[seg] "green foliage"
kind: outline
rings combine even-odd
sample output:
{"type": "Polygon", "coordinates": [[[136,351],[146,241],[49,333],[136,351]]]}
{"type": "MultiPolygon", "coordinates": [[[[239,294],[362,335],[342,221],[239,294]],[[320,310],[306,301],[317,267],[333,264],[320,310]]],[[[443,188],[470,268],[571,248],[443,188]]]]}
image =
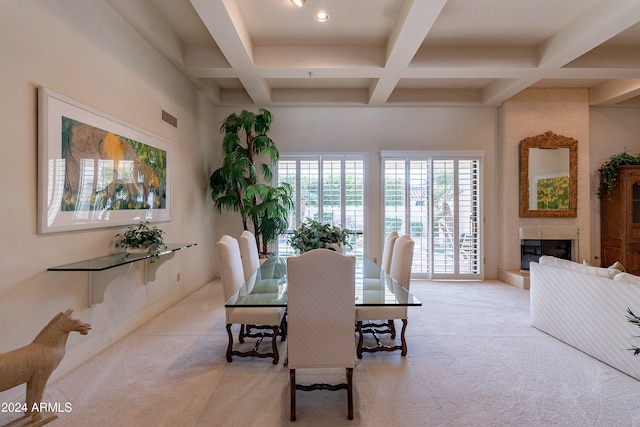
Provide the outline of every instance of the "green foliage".
{"type": "Polygon", "coordinates": [[[136,249],[147,249],[150,254],[157,258],[160,250],[166,248],[166,246],[163,241],[163,237],[164,231],[155,227],[149,227],[149,221],[142,221],[135,225],[128,226],[125,232],[116,234],[115,237],[119,237],[119,240],[115,243],[115,247],[127,249],[127,248],[136,249]]]}
{"type": "Polygon", "coordinates": [[[617,167],[625,165],[640,165],[640,155],[634,156],[626,152],[611,155],[609,159],[600,166],[600,182],[596,193],[598,198],[602,198],[604,196],[608,196],[613,188],[617,179],[617,173],[618,175],[617,167]]]}
{"type": "Polygon", "coordinates": [[[279,153],[273,141],[267,135],[273,118],[270,112],[261,108],[257,114],[246,110],[229,115],[220,125],[220,132],[224,134],[222,143],[223,165],[211,174],[209,182],[213,204],[220,212],[224,209],[240,213],[244,229],[247,230],[249,221],[253,224],[259,252],[266,254],[268,244],[276,241],[278,236],[288,228],[288,213],[293,207],[290,186],[285,184],[278,187],[272,187],[263,182],[271,182],[273,177],[272,166],[279,158],[279,153]],[[268,163],[258,163],[258,157],[267,159],[268,163]]]}
{"type": "MultiPolygon", "coordinates": [[[[627,315],[626,317],[629,322],[639,327],[640,327],[640,317],[633,313],[631,309],[627,307],[627,315]]],[[[640,348],[635,346],[632,346],[629,350],[634,352],[634,355],[640,355],[640,348]]]]}
{"type": "Polygon", "coordinates": [[[299,250],[301,253],[316,249],[324,248],[336,251],[335,245],[352,247],[349,240],[355,233],[349,229],[345,229],[325,223],[321,223],[312,219],[308,219],[295,230],[289,240],[289,244],[295,249],[299,250]]]}
{"type": "Polygon", "coordinates": [[[257,200],[258,203],[250,206],[249,215],[253,218],[259,218],[257,229],[258,235],[262,237],[262,254],[268,253],[268,245],[277,241],[279,235],[285,233],[288,228],[288,214],[294,208],[294,203],[291,194],[291,186],[287,183],[283,183],[278,187],[274,187],[264,184],[257,184],[246,188],[247,197],[253,200],[257,200]]]}

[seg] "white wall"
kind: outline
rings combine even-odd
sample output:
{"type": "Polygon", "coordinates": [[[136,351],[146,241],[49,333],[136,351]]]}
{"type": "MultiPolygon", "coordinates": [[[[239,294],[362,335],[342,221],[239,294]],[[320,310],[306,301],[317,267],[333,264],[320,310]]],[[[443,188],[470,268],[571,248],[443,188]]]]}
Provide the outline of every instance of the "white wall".
{"type": "MultiPolygon", "coordinates": [[[[214,256],[214,216],[208,192],[208,177],[218,151],[212,143],[217,134],[212,105],[196,92],[192,85],[145,42],[112,8],[102,1],[62,0],[50,1],[23,0],[0,2],[0,121],[2,154],[0,158],[0,187],[3,198],[0,209],[2,243],[0,249],[0,353],[28,344],[56,313],[72,307],[75,317],[91,324],[93,328],[87,336],[70,335],[65,358],[54,374],[54,379],[81,363],[177,301],[210,281],[215,273],[210,259],[214,256]],[[37,141],[37,88],[39,84],[170,141],[173,145],[172,221],[158,225],[166,232],[166,242],[197,242],[198,246],[176,253],[174,258],[160,266],[156,281],[143,285],[143,263],[133,264],[131,272],[115,280],[107,289],[104,303],[87,308],[87,273],[46,272],[49,267],[109,254],[114,234],[122,230],[113,228],[48,235],[36,235],[37,141]],[[162,108],[178,118],[177,131],[160,121],[162,108]]],[[[23,386],[0,393],[0,401],[6,401],[23,393],[23,386]]]]}
{"type": "MultiPolygon", "coordinates": [[[[371,240],[368,244],[370,256],[380,257],[382,248],[380,150],[477,150],[485,152],[484,169],[484,195],[485,236],[494,236],[498,229],[497,214],[496,172],[497,164],[497,108],[382,108],[360,107],[322,108],[278,108],[269,108],[274,118],[270,134],[281,153],[330,151],[347,152],[366,152],[369,156],[369,205],[371,209],[367,211],[370,222],[371,240]]],[[[485,278],[497,277],[497,240],[489,237],[485,242],[485,278]]],[[[216,237],[226,233],[238,233],[241,228],[239,214],[227,214],[217,222],[216,237]]],[[[242,109],[218,108],[214,120],[218,124],[231,113],[242,109]]]]}

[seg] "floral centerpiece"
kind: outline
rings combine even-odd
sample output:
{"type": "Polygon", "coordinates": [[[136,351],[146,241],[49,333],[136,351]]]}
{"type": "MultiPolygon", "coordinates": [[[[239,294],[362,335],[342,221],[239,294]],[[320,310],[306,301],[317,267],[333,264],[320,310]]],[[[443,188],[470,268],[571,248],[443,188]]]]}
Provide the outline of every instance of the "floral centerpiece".
{"type": "Polygon", "coordinates": [[[344,246],[351,248],[350,237],[356,234],[353,231],[313,220],[308,219],[295,230],[289,240],[289,244],[295,249],[302,253],[315,249],[324,248],[341,252],[344,246]]]}
{"type": "Polygon", "coordinates": [[[115,248],[123,248],[127,252],[147,252],[157,259],[159,255],[160,250],[166,248],[166,246],[163,241],[163,237],[164,231],[155,227],[149,227],[149,221],[141,222],[136,225],[129,226],[125,232],[116,234],[119,239],[115,244],[115,248]]]}

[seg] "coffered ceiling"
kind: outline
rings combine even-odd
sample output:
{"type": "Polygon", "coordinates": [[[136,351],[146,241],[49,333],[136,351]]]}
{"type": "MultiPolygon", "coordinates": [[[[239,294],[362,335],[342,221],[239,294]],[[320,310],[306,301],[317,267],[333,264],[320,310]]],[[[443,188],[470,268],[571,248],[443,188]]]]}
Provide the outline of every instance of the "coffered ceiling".
{"type": "Polygon", "coordinates": [[[250,107],[289,106],[496,106],[526,88],[589,88],[591,105],[640,106],[640,0],[307,0],[303,8],[296,7],[288,0],[106,0],[163,55],[217,105],[250,107]],[[320,9],[331,16],[326,23],[315,22],[314,15],[320,9]]]}

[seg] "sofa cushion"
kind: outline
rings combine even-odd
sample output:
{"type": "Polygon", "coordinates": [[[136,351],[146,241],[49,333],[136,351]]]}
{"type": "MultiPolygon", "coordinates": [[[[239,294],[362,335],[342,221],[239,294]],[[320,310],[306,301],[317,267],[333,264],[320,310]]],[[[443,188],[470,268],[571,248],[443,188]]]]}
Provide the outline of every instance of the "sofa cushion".
{"type": "Polygon", "coordinates": [[[612,278],[621,273],[618,269],[590,266],[568,260],[545,255],[545,256],[540,257],[539,262],[541,264],[551,265],[567,269],[606,278],[612,278]]]}
{"type": "Polygon", "coordinates": [[[622,272],[626,272],[626,270],[623,265],[620,261],[616,261],[616,262],[607,268],[612,269],[616,269],[622,272]]]}
{"type": "Polygon", "coordinates": [[[637,276],[629,273],[623,272],[614,276],[614,280],[622,282],[624,282],[640,286],[640,276],[637,276]]]}

